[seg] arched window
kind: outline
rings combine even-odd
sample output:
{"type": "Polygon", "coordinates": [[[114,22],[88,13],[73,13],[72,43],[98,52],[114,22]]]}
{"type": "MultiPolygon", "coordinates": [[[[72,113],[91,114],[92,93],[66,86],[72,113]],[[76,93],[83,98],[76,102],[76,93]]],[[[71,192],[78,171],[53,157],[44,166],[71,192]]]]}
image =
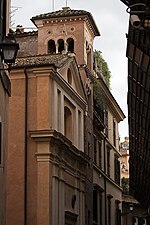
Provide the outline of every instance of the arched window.
{"type": "Polygon", "coordinates": [[[68,68],[67,73],[67,80],[70,85],[72,84],[72,76],[70,68],[68,68]]]}
{"type": "Polygon", "coordinates": [[[64,49],[64,40],[63,39],[59,39],[58,42],[58,52],[61,53],[62,53],[62,52],[64,49]]]}
{"type": "Polygon", "coordinates": [[[56,53],[56,49],[55,42],[54,40],[49,40],[48,43],[48,52],[49,54],[53,54],[56,53]]]}
{"type": "Polygon", "coordinates": [[[64,108],[64,134],[68,139],[72,140],[72,114],[70,110],[66,105],[64,108]]]}
{"type": "Polygon", "coordinates": [[[69,52],[73,53],[74,51],[74,40],[72,38],[68,38],[67,40],[68,46],[68,52],[69,52]]]}

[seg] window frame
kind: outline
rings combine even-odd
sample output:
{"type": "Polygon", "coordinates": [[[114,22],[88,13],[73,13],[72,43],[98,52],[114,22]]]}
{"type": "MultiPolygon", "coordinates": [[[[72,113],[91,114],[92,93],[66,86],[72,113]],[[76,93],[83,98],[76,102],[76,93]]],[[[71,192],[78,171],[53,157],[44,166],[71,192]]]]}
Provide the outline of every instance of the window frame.
{"type": "Polygon", "coordinates": [[[111,168],[110,161],[111,156],[110,158],[110,152],[111,150],[108,146],[107,148],[107,153],[106,151],[107,155],[107,158],[106,156],[107,162],[107,174],[109,178],[110,176],[110,172],[111,168]]]}
{"type": "Polygon", "coordinates": [[[108,111],[109,110],[105,109],[105,122],[104,120],[105,126],[105,133],[107,137],[108,138],[109,138],[108,125],[108,111]]]}
{"type": "Polygon", "coordinates": [[[113,197],[114,196],[112,196],[108,194],[107,197],[107,203],[108,217],[108,225],[111,225],[112,215],[112,201],[111,201],[113,197]]]}
{"type": "Polygon", "coordinates": [[[120,173],[121,168],[119,158],[117,155],[115,155],[114,160],[114,174],[115,172],[114,176],[114,180],[116,184],[120,186],[121,182],[120,183],[121,177],[121,171],[120,173]]]}
{"type": "Polygon", "coordinates": [[[116,123],[114,119],[113,120],[113,144],[116,148],[116,123]]]}

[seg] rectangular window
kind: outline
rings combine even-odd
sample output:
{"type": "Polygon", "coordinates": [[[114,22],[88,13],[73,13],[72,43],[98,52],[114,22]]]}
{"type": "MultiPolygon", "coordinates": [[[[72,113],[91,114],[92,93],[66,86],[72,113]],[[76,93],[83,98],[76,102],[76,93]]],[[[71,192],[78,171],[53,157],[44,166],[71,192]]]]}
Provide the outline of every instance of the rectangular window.
{"type": "Polygon", "coordinates": [[[102,170],[102,141],[99,141],[98,143],[99,157],[99,166],[102,170]]]}
{"type": "Polygon", "coordinates": [[[108,138],[108,112],[109,111],[105,110],[105,133],[108,138]]]}
{"type": "Polygon", "coordinates": [[[97,205],[98,201],[97,203],[98,198],[97,194],[97,190],[93,190],[93,225],[96,225],[98,222],[98,203],[97,205]]]}
{"type": "Polygon", "coordinates": [[[108,196],[107,198],[108,208],[108,225],[111,225],[111,202],[112,196],[108,196]]]}
{"type": "Polygon", "coordinates": [[[104,191],[98,188],[98,190],[97,187],[93,187],[96,188],[96,189],[93,190],[93,225],[102,225],[103,210],[102,199],[102,192],[104,191]]]}
{"type": "Polygon", "coordinates": [[[114,167],[115,171],[115,181],[119,186],[120,184],[120,162],[117,156],[115,156],[115,160],[114,165],[115,163],[115,169],[114,167]]]}
{"type": "Polygon", "coordinates": [[[113,121],[113,143],[116,148],[116,124],[114,120],[113,121]]]}
{"type": "Polygon", "coordinates": [[[78,148],[80,149],[82,147],[81,144],[82,132],[81,134],[82,124],[81,117],[81,113],[78,109],[78,148]]]}
{"type": "Polygon", "coordinates": [[[119,207],[119,204],[122,203],[118,200],[115,201],[116,209],[116,215],[115,224],[120,225],[121,225],[121,211],[119,207]]]}
{"type": "Polygon", "coordinates": [[[60,133],[61,129],[61,92],[58,88],[57,93],[57,100],[58,98],[57,103],[57,128],[60,133]]]}
{"type": "Polygon", "coordinates": [[[98,164],[97,163],[97,140],[95,136],[94,137],[94,163],[98,164]]]}
{"type": "Polygon", "coordinates": [[[2,162],[2,123],[0,121],[0,165],[2,162]]]}
{"type": "Polygon", "coordinates": [[[100,215],[100,219],[99,224],[102,225],[102,218],[103,212],[102,208],[103,210],[102,199],[102,192],[100,192],[100,210],[99,208],[100,215]]]}
{"type": "Polygon", "coordinates": [[[107,152],[107,174],[110,178],[110,149],[108,147],[107,152]]]}

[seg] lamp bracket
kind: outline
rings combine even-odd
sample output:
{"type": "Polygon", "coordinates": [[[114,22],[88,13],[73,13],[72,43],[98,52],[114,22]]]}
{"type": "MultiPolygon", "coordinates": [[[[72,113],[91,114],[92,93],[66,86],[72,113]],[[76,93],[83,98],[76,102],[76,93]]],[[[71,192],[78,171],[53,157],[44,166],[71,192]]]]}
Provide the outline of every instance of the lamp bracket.
{"type": "Polygon", "coordinates": [[[149,12],[149,9],[146,4],[142,3],[136,3],[131,5],[126,9],[126,11],[127,13],[132,14],[140,14],[144,13],[149,12]],[[131,11],[132,7],[133,8],[138,6],[140,6],[144,7],[144,10],[138,10],[140,11],[137,10],[131,11]]]}

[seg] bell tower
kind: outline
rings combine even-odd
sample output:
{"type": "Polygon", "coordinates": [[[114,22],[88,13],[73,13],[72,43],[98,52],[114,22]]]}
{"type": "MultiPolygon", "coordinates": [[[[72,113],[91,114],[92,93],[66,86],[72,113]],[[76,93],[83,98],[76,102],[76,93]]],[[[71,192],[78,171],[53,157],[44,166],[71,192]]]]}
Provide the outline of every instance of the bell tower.
{"type": "Polygon", "coordinates": [[[77,61],[78,65],[87,65],[91,71],[93,67],[93,43],[95,36],[101,36],[98,29],[92,16],[89,12],[82,10],[73,10],[68,7],[63,7],[62,10],[57,11],[36,16],[31,19],[38,29],[38,54],[48,54],[46,53],[53,54],[57,53],[64,54],[69,54],[74,53],[77,61]]]}

